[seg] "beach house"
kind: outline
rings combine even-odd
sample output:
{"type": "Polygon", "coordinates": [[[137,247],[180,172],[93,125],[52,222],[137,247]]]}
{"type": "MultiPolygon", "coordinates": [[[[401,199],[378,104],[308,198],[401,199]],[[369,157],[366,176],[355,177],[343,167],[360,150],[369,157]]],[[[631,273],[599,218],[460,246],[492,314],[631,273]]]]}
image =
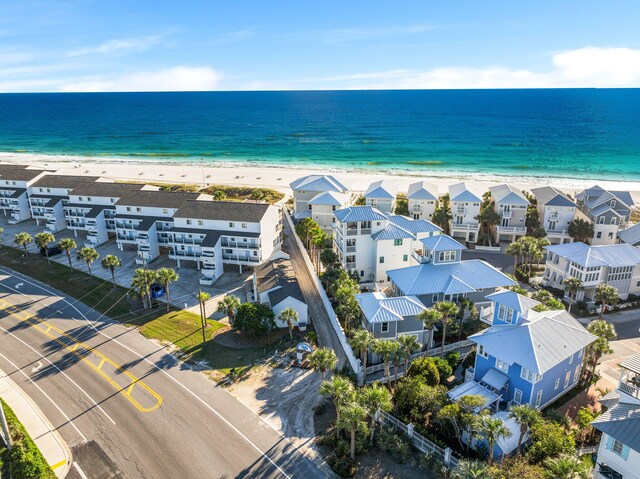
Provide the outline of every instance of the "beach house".
{"type": "Polygon", "coordinates": [[[620,362],[621,375],[616,389],[602,397],[600,401],[605,411],[592,422],[592,426],[602,433],[597,454],[596,465],[593,478],[598,479],[630,479],[637,478],[640,470],[640,354],[634,354],[620,362]]]}
{"type": "Polygon", "coordinates": [[[64,207],[69,201],[69,195],[73,189],[83,183],[95,183],[99,178],[97,177],[48,174],[43,176],[27,187],[32,218],[36,220],[37,225],[43,224],[47,230],[53,233],[66,228],[64,207]]]}
{"type": "Polygon", "coordinates": [[[333,243],[340,262],[346,270],[358,272],[361,283],[377,283],[378,286],[387,284],[389,280],[386,273],[390,269],[398,268],[415,264],[414,249],[418,247],[418,240],[441,234],[441,229],[429,221],[423,220],[415,220],[399,215],[384,214],[374,207],[366,206],[353,206],[334,212],[335,220],[333,228],[333,243]]]}
{"type": "Polygon", "coordinates": [[[459,183],[449,186],[449,194],[451,214],[452,216],[450,228],[451,236],[469,242],[476,242],[479,229],[479,224],[478,217],[480,213],[481,198],[467,188],[466,183],[459,183]]]}
{"type": "Polygon", "coordinates": [[[600,284],[608,284],[616,288],[621,299],[626,299],[631,294],[640,295],[640,249],[624,244],[591,246],[581,242],[553,245],[546,247],[547,255],[543,280],[543,285],[558,289],[564,289],[563,281],[571,277],[580,279],[584,285],[576,292],[575,300],[594,301],[595,291],[600,284]]]}
{"type": "Polygon", "coordinates": [[[493,186],[489,188],[496,212],[501,217],[496,228],[497,241],[507,241],[511,242],[515,241],[519,238],[526,235],[527,229],[525,224],[527,209],[530,203],[526,196],[519,190],[510,185],[502,184],[503,185],[493,186]]]}
{"type": "Polygon", "coordinates": [[[369,185],[363,196],[365,199],[365,204],[377,209],[382,213],[391,214],[395,212],[396,205],[397,187],[395,183],[388,180],[380,180],[374,182],[369,185]]]}
{"type": "Polygon", "coordinates": [[[576,196],[577,203],[581,210],[590,220],[594,226],[594,236],[591,242],[592,245],[613,244],[617,242],[618,233],[626,228],[630,219],[631,213],[635,205],[632,197],[629,191],[609,191],[596,185],[579,192],[576,196]]]}
{"type": "Polygon", "coordinates": [[[28,196],[28,187],[43,176],[49,172],[43,170],[27,168],[27,165],[0,165],[0,207],[5,217],[8,216],[8,224],[15,224],[31,218],[31,211],[28,196]]]}
{"type": "Polygon", "coordinates": [[[432,336],[432,331],[425,329],[422,321],[416,317],[427,308],[414,296],[387,297],[384,293],[376,291],[356,295],[356,300],[362,312],[363,327],[370,332],[377,338],[390,339],[396,339],[402,335],[413,335],[422,344],[431,344],[432,336]]]}
{"type": "Polygon", "coordinates": [[[618,232],[618,242],[628,244],[635,247],[640,247],[640,223],[637,223],[623,230],[618,232]]]}
{"type": "Polygon", "coordinates": [[[410,184],[409,186],[407,195],[409,215],[415,219],[420,219],[431,220],[437,204],[437,187],[424,181],[421,181],[410,184]]]}
{"type": "Polygon", "coordinates": [[[351,204],[352,196],[348,186],[343,180],[331,175],[319,175],[315,174],[305,176],[297,179],[290,184],[293,193],[294,211],[294,218],[298,221],[308,217],[312,218],[325,232],[330,232],[334,211],[345,208],[351,204]]]}
{"type": "Polygon", "coordinates": [[[86,236],[84,245],[88,247],[95,247],[104,243],[116,233],[115,221],[116,209],[115,203],[125,194],[131,191],[146,189],[158,189],[141,184],[106,182],[82,183],[74,187],[68,195],[68,202],[63,205],[63,209],[66,227],[74,232],[76,238],[79,231],[84,232],[86,236]]]}
{"type": "Polygon", "coordinates": [[[447,235],[441,235],[420,239],[421,249],[417,251],[414,257],[419,264],[387,271],[396,295],[416,296],[427,308],[440,301],[458,301],[464,298],[468,298],[478,305],[484,304],[486,295],[495,292],[497,288],[513,286],[517,283],[500,271],[482,260],[462,260],[461,253],[466,247],[447,235]]]}
{"type": "Polygon", "coordinates": [[[537,207],[541,225],[545,230],[547,234],[547,239],[552,243],[565,243],[573,241],[568,232],[569,225],[576,217],[578,207],[576,203],[569,198],[566,194],[555,188],[546,185],[545,187],[535,188],[531,190],[537,202],[537,207]]]}

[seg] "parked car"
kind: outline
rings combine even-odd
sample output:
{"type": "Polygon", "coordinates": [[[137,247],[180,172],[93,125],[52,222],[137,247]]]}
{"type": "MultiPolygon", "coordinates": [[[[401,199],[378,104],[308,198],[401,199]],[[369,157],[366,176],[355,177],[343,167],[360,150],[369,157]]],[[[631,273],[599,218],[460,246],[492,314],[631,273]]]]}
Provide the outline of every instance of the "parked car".
{"type": "Polygon", "coordinates": [[[154,299],[160,298],[160,297],[164,296],[165,292],[164,288],[162,285],[158,284],[153,284],[150,289],[151,297],[154,299]]]}
{"type": "Polygon", "coordinates": [[[40,252],[42,256],[47,256],[51,257],[62,253],[63,249],[58,245],[60,244],[56,244],[48,246],[47,251],[45,251],[45,248],[41,248],[40,252]]]}

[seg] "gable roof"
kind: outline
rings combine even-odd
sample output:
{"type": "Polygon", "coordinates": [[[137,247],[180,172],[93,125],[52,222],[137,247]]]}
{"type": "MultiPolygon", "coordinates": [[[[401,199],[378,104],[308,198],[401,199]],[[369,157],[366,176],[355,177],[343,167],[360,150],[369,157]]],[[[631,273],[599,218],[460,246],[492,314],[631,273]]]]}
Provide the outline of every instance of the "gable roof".
{"type": "Polygon", "coordinates": [[[50,174],[44,176],[36,181],[31,187],[63,188],[72,189],[83,183],[95,183],[100,177],[70,175],[64,175],[50,174]]]}
{"type": "Polygon", "coordinates": [[[576,195],[576,199],[582,201],[590,209],[600,205],[605,202],[609,202],[614,199],[628,208],[632,208],[634,205],[634,201],[629,191],[617,191],[607,190],[595,184],[594,186],[586,189],[576,195]]]}
{"type": "Polygon", "coordinates": [[[621,442],[625,445],[637,452],[640,452],[640,405],[619,402],[599,416],[591,423],[593,427],[621,442]]]}
{"type": "Polygon", "coordinates": [[[480,198],[469,190],[464,182],[456,184],[450,185],[448,189],[450,197],[450,201],[463,202],[475,202],[480,203],[482,202],[481,198],[480,198]]]}
{"type": "Polygon", "coordinates": [[[513,280],[486,262],[477,259],[450,263],[441,263],[437,264],[429,263],[393,270],[387,271],[387,275],[404,295],[424,295],[442,293],[448,288],[462,284],[475,290],[487,288],[505,287],[512,286],[516,284],[513,280]],[[455,282],[451,283],[454,276],[455,282]]]}
{"type": "Polygon", "coordinates": [[[543,374],[555,366],[594,341],[596,337],[592,335],[574,318],[564,310],[546,311],[539,313],[529,309],[524,319],[517,324],[494,325],[469,337],[476,343],[482,346],[489,354],[510,364],[518,364],[538,374],[543,374]]]}
{"type": "Polygon", "coordinates": [[[640,375],[640,353],[637,353],[624,359],[620,364],[621,367],[636,373],[640,375]]]}
{"type": "Polygon", "coordinates": [[[331,191],[341,193],[348,193],[349,187],[343,181],[331,175],[312,174],[297,179],[290,183],[291,190],[301,190],[323,192],[329,192],[331,191]]]}
{"type": "Polygon", "coordinates": [[[347,194],[340,193],[333,191],[324,191],[326,192],[321,192],[316,195],[310,200],[309,199],[308,204],[320,205],[341,206],[347,203],[349,198],[347,194]]]}
{"type": "Polygon", "coordinates": [[[76,196],[82,195],[86,196],[105,197],[118,197],[130,191],[135,191],[140,190],[145,186],[145,184],[110,182],[94,182],[90,183],[84,182],[74,187],[70,194],[76,196]]]}
{"type": "Polygon", "coordinates": [[[377,221],[378,220],[387,220],[387,217],[377,209],[369,205],[364,205],[362,206],[351,206],[334,212],[334,216],[341,222],[377,221]]]}
{"type": "Polygon", "coordinates": [[[234,221],[252,223],[259,223],[272,205],[265,203],[239,202],[228,201],[198,200],[190,198],[180,204],[174,215],[177,218],[184,218],[214,220],[223,221],[234,221]]]}
{"type": "Polygon", "coordinates": [[[520,313],[523,313],[533,308],[541,303],[528,297],[516,293],[516,292],[509,290],[504,290],[486,296],[486,299],[502,305],[504,305],[520,313]]]}
{"type": "Polygon", "coordinates": [[[413,239],[414,235],[408,231],[390,222],[385,228],[375,233],[371,235],[374,240],[409,239],[413,239]]]}
{"type": "Polygon", "coordinates": [[[550,186],[545,186],[538,188],[534,188],[531,190],[540,205],[548,206],[578,207],[565,193],[550,186]]]}
{"type": "Polygon", "coordinates": [[[267,292],[272,308],[290,296],[304,303],[304,298],[299,285],[295,278],[295,274],[291,262],[284,259],[275,259],[255,268],[256,285],[259,293],[267,292]]]}
{"type": "Polygon", "coordinates": [[[370,184],[363,196],[366,198],[389,199],[395,199],[397,192],[397,186],[396,184],[385,179],[376,181],[370,184]]]}
{"type": "Polygon", "coordinates": [[[42,173],[52,171],[36,169],[28,169],[27,165],[4,164],[0,164],[0,178],[4,180],[15,181],[28,181],[32,180],[42,173]]]}
{"type": "Polygon", "coordinates": [[[189,200],[194,200],[200,197],[201,193],[181,192],[176,192],[160,190],[129,190],[122,195],[115,204],[117,205],[165,208],[179,208],[185,202],[189,200]]]}
{"type": "Polygon", "coordinates": [[[618,236],[623,242],[633,246],[640,244],[640,223],[635,224],[626,229],[618,232],[618,236]]]}
{"type": "Polygon", "coordinates": [[[527,206],[531,203],[521,191],[508,184],[500,184],[502,185],[492,186],[489,189],[494,200],[498,204],[500,203],[512,205],[520,205],[527,206]]]}
{"type": "Polygon", "coordinates": [[[419,200],[431,200],[435,201],[437,199],[434,193],[437,194],[437,187],[424,181],[418,181],[420,182],[413,183],[409,185],[407,196],[408,199],[419,200]]]}
{"type": "Polygon", "coordinates": [[[435,252],[442,251],[450,251],[454,250],[459,251],[467,249],[466,247],[451,237],[444,234],[439,234],[441,235],[432,236],[428,238],[419,239],[424,246],[430,250],[435,252]]]}
{"type": "Polygon", "coordinates": [[[565,259],[584,267],[588,267],[607,266],[611,267],[634,266],[640,264],[640,249],[634,247],[629,244],[599,245],[591,246],[581,242],[575,242],[559,245],[553,245],[545,247],[548,251],[556,254],[565,259]]]}
{"type": "Polygon", "coordinates": [[[377,323],[401,321],[406,317],[418,315],[422,311],[426,309],[424,305],[416,298],[411,296],[387,297],[382,292],[372,292],[355,295],[355,297],[367,321],[372,324],[377,323]]]}
{"type": "Polygon", "coordinates": [[[401,215],[387,215],[389,220],[396,225],[416,235],[420,233],[429,233],[442,232],[442,228],[427,220],[421,219],[417,220],[401,215]]]}

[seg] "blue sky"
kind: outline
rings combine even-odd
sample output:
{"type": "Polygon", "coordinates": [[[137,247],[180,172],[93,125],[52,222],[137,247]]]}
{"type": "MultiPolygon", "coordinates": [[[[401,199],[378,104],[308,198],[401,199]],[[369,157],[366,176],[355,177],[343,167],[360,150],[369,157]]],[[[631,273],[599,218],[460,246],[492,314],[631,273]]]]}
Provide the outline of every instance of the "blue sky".
{"type": "Polygon", "coordinates": [[[612,87],[640,87],[640,1],[555,0],[521,1],[490,0],[447,1],[381,0],[303,1],[257,0],[162,1],[14,0],[0,1],[0,91],[91,91],[404,88],[612,87]]]}

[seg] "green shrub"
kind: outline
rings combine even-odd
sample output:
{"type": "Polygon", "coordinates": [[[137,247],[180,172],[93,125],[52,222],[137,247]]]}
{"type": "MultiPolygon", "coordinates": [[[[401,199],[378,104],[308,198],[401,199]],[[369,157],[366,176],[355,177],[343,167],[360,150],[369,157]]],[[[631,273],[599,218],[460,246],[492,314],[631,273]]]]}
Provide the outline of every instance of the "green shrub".
{"type": "Polygon", "coordinates": [[[432,359],[435,365],[438,370],[440,378],[440,382],[442,383],[453,374],[453,370],[446,359],[439,357],[434,357],[430,359],[432,359]]]}
{"type": "Polygon", "coordinates": [[[440,375],[437,367],[432,357],[419,357],[412,362],[409,368],[407,376],[413,378],[419,378],[421,381],[430,386],[434,386],[440,383],[440,375]]]}
{"type": "Polygon", "coordinates": [[[460,352],[458,351],[452,351],[448,353],[447,353],[445,357],[446,360],[450,366],[452,370],[456,369],[460,361],[460,352]]]}
{"type": "Polygon", "coordinates": [[[463,369],[469,369],[467,368],[472,367],[475,365],[476,351],[475,347],[473,347],[465,356],[462,362],[462,365],[463,369]]]}
{"type": "Polygon", "coordinates": [[[391,456],[394,461],[398,463],[405,463],[411,455],[412,447],[408,439],[392,428],[388,427],[383,427],[378,434],[377,439],[377,445],[391,456]]]}

